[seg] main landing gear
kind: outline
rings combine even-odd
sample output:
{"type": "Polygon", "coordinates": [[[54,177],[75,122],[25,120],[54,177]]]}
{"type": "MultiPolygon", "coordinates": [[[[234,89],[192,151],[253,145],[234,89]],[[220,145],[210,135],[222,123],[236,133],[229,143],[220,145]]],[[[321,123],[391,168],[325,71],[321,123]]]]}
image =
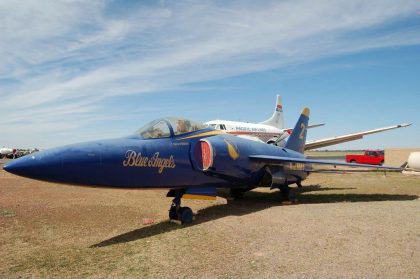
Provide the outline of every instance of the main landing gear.
{"type": "Polygon", "coordinates": [[[282,203],[286,203],[291,204],[298,202],[297,201],[295,193],[291,190],[289,186],[287,184],[279,187],[280,191],[280,194],[282,199],[282,203]]]}
{"type": "Polygon", "coordinates": [[[175,196],[172,202],[172,204],[169,210],[169,219],[172,220],[176,220],[181,221],[181,224],[191,224],[193,220],[193,213],[190,207],[181,207],[181,199],[184,193],[184,191],[180,190],[178,190],[174,192],[175,196]]]}

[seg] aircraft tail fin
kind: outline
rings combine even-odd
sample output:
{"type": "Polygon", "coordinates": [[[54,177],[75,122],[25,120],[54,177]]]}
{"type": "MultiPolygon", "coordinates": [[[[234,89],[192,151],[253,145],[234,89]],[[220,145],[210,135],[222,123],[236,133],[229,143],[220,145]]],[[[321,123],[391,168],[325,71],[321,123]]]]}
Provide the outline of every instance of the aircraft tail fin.
{"type": "Polygon", "coordinates": [[[307,130],[309,120],[309,116],[310,112],[309,108],[304,108],[304,109],[297,123],[286,144],[285,148],[296,151],[302,153],[304,153],[305,143],[306,142],[307,130]]]}
{"type": "Polygon", "coordinates": [[[268,119],[264,121],[259,123],[260,124],[262,124],[272,126],[279,129],[283,129],[284,128],[283,111],[281,97],[280,95],[277,95],[276,104],[274,112],[272,116],[268,119]]]}

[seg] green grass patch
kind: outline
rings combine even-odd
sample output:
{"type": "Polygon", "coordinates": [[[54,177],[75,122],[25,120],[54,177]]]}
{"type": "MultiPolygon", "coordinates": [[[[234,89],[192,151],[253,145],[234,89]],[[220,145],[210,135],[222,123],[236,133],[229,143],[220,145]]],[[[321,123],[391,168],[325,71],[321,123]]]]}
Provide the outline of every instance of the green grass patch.
{"type": "Polygon", "coordinates": [[[16,216],[15,212],[6,210],[0,208],[0,213],[3,217],[8,218],[12,218],[16,216]]]}

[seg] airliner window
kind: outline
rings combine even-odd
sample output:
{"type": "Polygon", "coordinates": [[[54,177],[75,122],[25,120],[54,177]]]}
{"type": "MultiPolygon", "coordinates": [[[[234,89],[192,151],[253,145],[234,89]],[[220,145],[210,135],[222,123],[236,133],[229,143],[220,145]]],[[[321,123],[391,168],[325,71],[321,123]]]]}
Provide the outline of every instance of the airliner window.
{"type": "Polygon", "coordinates": [[[138,134],[143,138],[146,139],[154,139],[161,138],[170,137],[170,131],[167,123],[163,120],[157,120],[148,124],[136,132],[138,134]]]}

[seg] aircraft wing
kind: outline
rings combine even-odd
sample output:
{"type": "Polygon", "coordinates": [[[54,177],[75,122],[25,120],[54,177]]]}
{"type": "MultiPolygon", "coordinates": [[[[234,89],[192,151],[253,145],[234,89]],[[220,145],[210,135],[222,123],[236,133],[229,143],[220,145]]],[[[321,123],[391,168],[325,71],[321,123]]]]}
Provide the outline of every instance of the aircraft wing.
{"type": "Polygon", "coordinates": [[[305,150],[310,150],[314,149],[328,146],[342,143],[355,140],[362,139],[364,135],[367,135],[381,132],[394,129],[400,128],[407,127],[411,125],[411,123],[409,124],[401,124],[372,130],[361,132],[346,135],[329,138],[318,140],[310,141],[306,142],[305,146],[305,150]]]}
{"type": "MultiPolygon", "coordinates": [[[[400,167],[381,166],[377,165],[359,164],[342,162],[338,161],[328,160],[322,160],[302,158],[284,157],[277,156],[257,155],[248,156],[250,159],[256,161],[265,163],[269,165],[278,165],[286,163],[284,162],[295,163],[303,163],[327,165],[339,166],[356,167],[372,168],[388,170],[396,171],[400,171],[404,170],[400,167]]],[[[311,170],[304,170],[307,171],[313,171],[311,170]]]]}

